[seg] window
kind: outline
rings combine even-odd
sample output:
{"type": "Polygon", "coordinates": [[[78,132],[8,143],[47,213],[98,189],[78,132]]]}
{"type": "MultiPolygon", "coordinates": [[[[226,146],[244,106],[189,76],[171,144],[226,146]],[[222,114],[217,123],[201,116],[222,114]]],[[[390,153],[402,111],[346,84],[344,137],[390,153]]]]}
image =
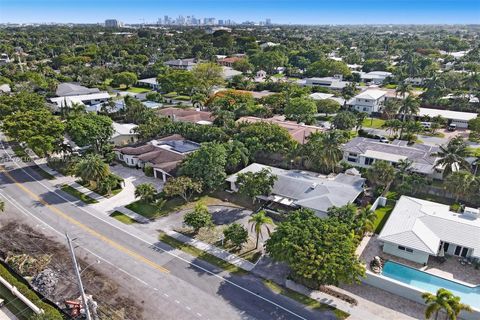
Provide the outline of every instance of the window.
{"type": "Polygon", "coordinates": [[[374,159],[372,158],[367,158],[369,157],[365,158],[365,162],[364,160],[365,165],[371,165],[374,161],[374,159]]]}
{"type": "Polygon", "coordinates": [[[399,245],[398,248],[400,250],[405,251],[409,253],[413,253],[413,249],[402,246],[399,245]]]}

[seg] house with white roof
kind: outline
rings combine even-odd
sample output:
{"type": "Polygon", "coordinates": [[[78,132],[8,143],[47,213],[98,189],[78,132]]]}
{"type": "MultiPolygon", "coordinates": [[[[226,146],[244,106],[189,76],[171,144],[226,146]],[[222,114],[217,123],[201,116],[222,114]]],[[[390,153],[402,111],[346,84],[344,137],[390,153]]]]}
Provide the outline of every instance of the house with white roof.
{"type": "Polygon", "coordinates": [[[78,95],[64,96],[51,98],[50,100],[58,109],[65,108],[70,108],[73,104],[77,104],[89,106],[92,106],[107,102],[111,97],[108,92],[99,92],[95,93],[78,95]]]}
{"type": "Polygon", "coordinates": [[[386,100],[387,92],[382,90],[376,89],[368,89],[350,99],[347,103],[349,107],[358,111],[368,113],[368,114],[380,112],[380,110],[386,100]]]}
{"type": "Polygon", "coordinates": [[[159,88],[159,86],[156,78],[154,77],[150,78],[141,79],[137,81],[137,85],[150,88],[153,90],[158,90],[159,88]]]}
{"type": "Polygon", "coordinates": [[[343,98],[339,97],[335,97],[334,94],[330,94],[317,92],[309,95],[313,100],[324,100],[329,99],[337,102],[341,105],[343,106],[345,102],[345,101],[343,98]]]}
{"type": "Polygon", "coordinates": [[[257,197],[265,202],[271,202],[288,210],[292,210],[302,208],[313,210],[318,217],[325,217],[329,208],[334,206],[340,207],[353,202],[363,193],[363,187],[366,180],[357,174],[335,174],[326,176],[314,172],[294,170],[288,170],[255,163],[228,177],[226,180],[230,187],[231,191],[238,192],[238,187],[236,184],[238,174],[249,172],[258,172],[264,169],[269,169],[277,178],[270,194],[257,197]]]}
{"type": "Polygon", "coordinates": [[[317,77],[307,78],[301,81],[306,86],[319,86],[327,88],[334,90],[341,90],[349,84],[349,82],[347,81],[343,81],[341,75],[337,76],[331,77],[317,77]]]}
{"type": "Polygon", "coordinates": [[[383,252],[422,264],[427,264],[430,257],[449,255],[466,258],[480,258],[480,209],[466,207],[462,213],[450,212],[450,206],[406,196],[402,196],[397,202],[378,238],[383,244],[383,252]]]}
{"type": "Polygon", "coordinates": [[[122,146],[136,142],[138,138],[138,134],[134,130],[138,127],[136,124],[126,123],[121,123],[113,122],[113,126],[114,132],[111,139],[115,146],[122,146]]]}
{"type": "Polygon", "coordinates": [[[402,160],[408,160],[412,163],[410,168],[412,172],[420,174],[433,179],[442,179],[443,175],[443,170],[437,167],[438,157],[433,155],[439,150],[439,146],[434,146],[422,144],[417,144],[408,145],[406,140],[395,140],[390,143],[383,143],[375,139],[361,137],[357,137],[342,145],[343,157],[343,161],[357,167],[368,168],[377,160],[387,161],[394,165],[398,164],[402,160]]]}
{"type": "Polygon", "coordinates": [[[367,73],[363,72],[359,72],[360,76],[362,82],[364,82],[368,84],[374,84],[378,85],[383,84],[386,78],[391,76],[392,74],[391,72],[381,71],[372,71],[367,73]]]}
{"type": "Polygon", "coordinates": [[[433,118],[439,116],[443,118],[448,120],[449,124],[455,124],[457,128],[468,128],[468,122],[471,120],[476,119],[478,115],[476,113],[455,111],[449,110],[436,109],[424,108],[419,108],[419,112],[416,117],[420,119],[426,117],[433,118]]]}

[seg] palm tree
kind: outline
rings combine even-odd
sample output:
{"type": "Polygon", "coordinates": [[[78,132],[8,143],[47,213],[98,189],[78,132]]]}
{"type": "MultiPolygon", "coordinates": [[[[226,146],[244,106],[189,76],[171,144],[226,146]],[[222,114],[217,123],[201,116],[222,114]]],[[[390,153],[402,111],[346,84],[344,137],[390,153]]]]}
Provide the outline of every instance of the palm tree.
{"type": "Polygon", "coordinates": [[[426,292],[422,294],[422,298],[423,298],[427,307],[425,311],[425,315],[426,319],[431,319],[432,316],[435,315],[434,319],[437,320],[438,318],[439,312],[443,310],[447,313],[448,317],[454,313],[451,306],[449,305],[449,301],[454,297],[452,293],[444,288],[440,288],[437,292],[436,295],[426,292]]]}
{"type": "Polygon", "coordinates": [[[255,231],[256,235],[256,245],[255,249],[258,249],[259,239],[261,235],[263,239],[262,229],[264,226],[270,236],[270,230],[268,226],[269,225],[273,225],[273,221],[270,217],[266,216],[266,211],[262,210],[257,213],[251,216],[250,220],[249,218],[249,223],[251,223],[251,231],[255,231]]]}
{"type": "Polygon", "coordinates": [[[440,150],[432,155],[439,157],[439,159],[436,164],[437,169],[438,167],[444,168],[443,174],[446,176],[451,173],[460,169],[470,170],[470,164],[464,159],[470,155],[467,144],[464,141],[462,137],[457,136],[449,141],[447,145],[439,146],[440,150]]]}
{"type": "Polygon", "coordinates": [[[401,99],[405,99],[408,93],[408,95],[410,95],[412,90],[412,86],[404,81],[398,84],[396,89],[395,92],[397,97],[400,93],[400,96],[403,98],[401,99]]]}
{"type": "Polygon", "coordinates": [[[418,114],[419,110],[419,101],[414,97],[410,95],[403,99],[403,100],[400,106],[399,111],[403,116],[402,117],[402,121],[406,121],[407,115],[409,116],[413,115],[418,114]]]}
{"type": "Polygon", "coordinates": [[[356,234],[361,236],[368,232],[373,232],[376,219],[377,219],[377,215],[374,211],[370,210],[370,206],[364,208],[362,208],[358,211],[356,219],[358,227],[356,231],[356,234]]]}
{"type": "Polygon", "coordinates": [[[455,195],[455,201],[458,202],[459,198],[467,196],[472,190],[476,181],[476,177],[471,173],[467,171],[457,171],[450,174],[446,179],[445,187],[451,194],[455,195]]]}
{"type": "Polygon", "coordinates": [[[472,308],[469,305],[461,303],[460,298],[461,297],[455,296],[453,298],[449,300],[449,304],[453,310],[453,314],[450,315],[450,320],[456,320],[458,316],[461,312],[462,311],[472,312],[472,308]]]}
{"type": "Polygon", "coordinates": [[[81,178],[83,181],[88,182],[91,186],[96,187],[99,181],[106,178],[110,175],[110,170],[108,165],[102,160],[100,156],[95,154],[96,155],[89,155],[82,159],[76,164],[75,171],[75,175],[81,178]]]}
{"type": "Polygon", "coordinates": [[[403,126],[403,124],[400,120],[396,119],[386,120],[385,123],[381,126],[386,129],[388,130],[386,131],[390,131],[390,136],[392,133],[396,135],[398,131],[400,131],[403,126]]]}
{"type": "Polygon", "coordinates": [[[411,169],[412,161],[408,159],[403,159],[399,161],[396,166],[396,171],[397,169],[396,175],[402,182],[402,184],[405,180],[405,177],[410,175],[411,169]]]}
{"type": "Polygon", "coordinates": [[[382,111],[384,115],[387,119],[393,119],[398,113],[400,107],[400,103],[399,100],[395,99],[390,99],[386,101],[385,102],[383,106],[382,111]]]}
{"type": "Polygon", "coordinates": [[[147,203],[152,203],[155,199],[157,192],[156,188],[150,183],[143,183],[136,186],[135,191],[135,197],[139,198],[143,201],[147,203]]]}
{"type": "Polygon", "coordinates": [[[344,137],[341,132],[337,130],[334,130],[323,133],[315,133],[309,136],[309,142],[305,145],[306,153],[306,158],[318,169],[323,172],[328,173],[334,172],[337,165],[341,160],[343,156],[343,152],[341,150],[341,145],[344,141],[344,137]]]}

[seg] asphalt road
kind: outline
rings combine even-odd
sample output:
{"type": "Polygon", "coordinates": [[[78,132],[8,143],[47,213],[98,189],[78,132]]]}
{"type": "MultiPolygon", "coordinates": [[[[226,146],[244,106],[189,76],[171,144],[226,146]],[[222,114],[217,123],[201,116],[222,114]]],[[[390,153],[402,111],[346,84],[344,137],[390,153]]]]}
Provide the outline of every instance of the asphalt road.
{"type": "Polygon", "coordinates": [[[2,139],[0,146],[0,157],[3,161],[0,168],[0,198],[5,201],[10,215],[63,242],[65,231],[76,241],[77,253],[90,260],[99,259],[102,263],[98,266],[104,266],[110,270],[110,275],[135,299],[145,308],[143,319],[336,319],[330,311],[313,311],[290,299],[272,292],[262,284],[261,279],[251,275],[233,275],[166,245],[134,228],[108,217],[103,213],[84,207],[81,202],[60,190],[47,180],[42,179],[29,165],[19,161],[12,161],[13,153],[2,139]]]}

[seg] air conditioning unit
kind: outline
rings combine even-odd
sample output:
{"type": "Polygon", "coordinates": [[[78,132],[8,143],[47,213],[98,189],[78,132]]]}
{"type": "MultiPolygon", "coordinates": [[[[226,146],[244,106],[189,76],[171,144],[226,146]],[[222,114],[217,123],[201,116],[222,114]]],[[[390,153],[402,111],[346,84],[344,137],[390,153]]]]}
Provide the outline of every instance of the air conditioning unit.
{"type": "Polygon", "coordinates": [[[480,216],[480,209],[477,208],[465,207],[463,214],[468,215],[474,218],[479,218],[480,216]]]}

